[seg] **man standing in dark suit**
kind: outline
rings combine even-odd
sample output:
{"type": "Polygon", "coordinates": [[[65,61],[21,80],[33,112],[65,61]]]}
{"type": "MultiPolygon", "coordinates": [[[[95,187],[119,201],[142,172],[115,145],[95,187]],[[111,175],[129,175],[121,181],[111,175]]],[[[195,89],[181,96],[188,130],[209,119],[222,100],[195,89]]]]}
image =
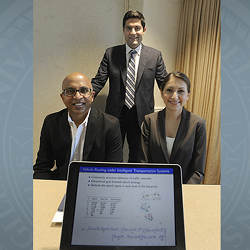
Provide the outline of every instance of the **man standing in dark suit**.
{"type": "Polygon", "coordinates": [[[101,62],[97,74],[91,81],[96,96],[104,86],[109,77],[109,93],[106,102],[106,107],[105,112],[115,116],[119,119],[123,143],[126,135],[129,147],[129,162],[138,162],[137,155],[140,143],[140,127],[145,115],[154,112],[154,80],[156,79],[159,88],[167,74],[165,66],[160,52],[152,48],[145,46],[141,43],[144,34],[146,30],[144,16],[138,11],[128,11],[123,18],[123,31],[126,44],[113,47],[107,49],[101,62]]]}
{"type": "Polygon", "coordinates": [[[62,92],[60,96],[66,107],[67,108],[49,115],[45,118],[42,129],[40,139],[40,145],[36,162],[33,168],[34,172],[33,178],[46,179],[67,179],[68,166],[70,161],[77,161],[81,160],[118,162],[122,161],[122,142],[119,123],[118,119],[110,115],[101,112],[91,107],[94,97],[94,92],[90,80],[83,74],[75,72],[67,76],[62,83],[62,92]]]}

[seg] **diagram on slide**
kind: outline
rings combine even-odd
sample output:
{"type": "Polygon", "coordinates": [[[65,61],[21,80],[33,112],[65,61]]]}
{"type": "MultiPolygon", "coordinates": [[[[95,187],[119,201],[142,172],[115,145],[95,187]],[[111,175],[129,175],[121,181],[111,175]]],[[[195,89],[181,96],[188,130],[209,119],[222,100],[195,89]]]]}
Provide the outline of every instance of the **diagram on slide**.
{"type": "Polygon", "coordinates": [[[141,203],[140,209],[144,212],[144,219],[148,221],[153,221],[154,217],[153,215],[153,211],[152,207],[153,203],[154,203],[161,200],[160,194],[156,192],[152,193],[144,193],[142,194],[141,203]]]}

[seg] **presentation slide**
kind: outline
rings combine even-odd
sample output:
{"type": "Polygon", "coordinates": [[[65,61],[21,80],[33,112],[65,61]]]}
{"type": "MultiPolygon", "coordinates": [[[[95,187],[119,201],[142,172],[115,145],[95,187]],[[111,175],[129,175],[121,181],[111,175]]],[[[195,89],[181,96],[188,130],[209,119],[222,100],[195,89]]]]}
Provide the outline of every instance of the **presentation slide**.
{"type": "Polygon", "coordinates": [[[79,175],[74,222],[72,237],[72,245],[99,245],[122,246],[175,246],[175,240],[174,194],[173,169],[169,168],[165,169],[135,168],[106,168],[82,167],[79,175]]]}

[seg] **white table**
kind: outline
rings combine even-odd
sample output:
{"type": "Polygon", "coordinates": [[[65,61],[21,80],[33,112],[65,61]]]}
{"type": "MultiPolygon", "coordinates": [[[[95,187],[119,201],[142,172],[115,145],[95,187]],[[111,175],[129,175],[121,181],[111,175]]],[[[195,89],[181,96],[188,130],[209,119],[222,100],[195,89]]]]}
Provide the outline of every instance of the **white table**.
{"type": "MultiPolygon", "coordinates": [[[[183,198],[185,227],[186,247],[187,250],[220,250],[220,185],[183,185],[183,198]]],[[[33,180],[33,250],[59,250],[61,231],[61,225],[52,225],[51,221],[63,196],[66,191],[66,181],[33,180]]]]}

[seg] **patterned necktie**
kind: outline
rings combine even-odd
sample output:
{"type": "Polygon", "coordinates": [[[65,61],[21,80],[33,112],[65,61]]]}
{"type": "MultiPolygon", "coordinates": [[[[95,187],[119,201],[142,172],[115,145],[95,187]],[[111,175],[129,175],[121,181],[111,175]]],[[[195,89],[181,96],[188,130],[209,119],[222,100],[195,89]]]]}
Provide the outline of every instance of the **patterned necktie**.
{"type": "Polygon", "coordinates": [[[130,56],[127,69],[126,89],[125,98],[125,104],[129,109],[133,107],[134,103],[135,85],[135,59],[134,57],[137,52],[134,50],[132,50],[129,52],[130,56]]]}

